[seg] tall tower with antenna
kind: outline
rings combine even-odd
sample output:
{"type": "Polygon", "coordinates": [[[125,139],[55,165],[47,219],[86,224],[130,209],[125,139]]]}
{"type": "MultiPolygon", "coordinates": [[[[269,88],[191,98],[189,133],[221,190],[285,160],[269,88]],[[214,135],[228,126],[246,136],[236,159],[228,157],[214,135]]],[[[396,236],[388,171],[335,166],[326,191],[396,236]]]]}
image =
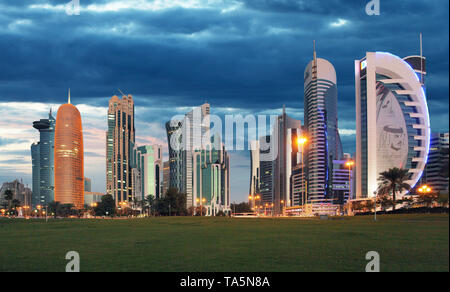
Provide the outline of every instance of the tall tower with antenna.
{"type": "Polygon", "coordinates": [[[307,203],[314,204],[318,204],[332,202],[333,199],[331,191],[331,172],[333,160],[338,160],[343,157],[341,141],[338,130],[337,105],[337,81],[336,72],[332,64],[328,61],[321,58],[317,58],[316,47],[316,43],[314,40],[313,45],[313,58],[305,69],[304,78],[304,121],[309,141],[305,148],[306,155],[306,181],[307,203]]]}

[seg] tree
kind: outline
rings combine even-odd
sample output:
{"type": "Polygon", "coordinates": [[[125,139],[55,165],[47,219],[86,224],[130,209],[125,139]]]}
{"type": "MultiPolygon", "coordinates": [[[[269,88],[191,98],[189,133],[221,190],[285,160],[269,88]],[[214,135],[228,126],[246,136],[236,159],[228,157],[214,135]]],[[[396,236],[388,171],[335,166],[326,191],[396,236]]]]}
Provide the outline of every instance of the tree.
{"type": "Polygon", "coordinates": [[[195,215],[198,216],[206,216],[207,212],[207,210],[205,206],[197,206],[195,210],[195,215]]]}
{"type": "Polygon", "coordinates": [[[154,209],[155,205],[155,197],[152,195],[147,195],[145,199],[145,203],[148,207],[148,216],[150,216],[152,212],[150,212],[154,209]]]}
{"type": "Polygon", "coordinates": [[[186,204],[187,200],[186,198],[186,194],[181,193],[175,188],[169,188],[164,197],[155,200],[153,209],[160,215],[166,215],[173,216],[171,215],[180,216],[185,216],[189,214],[186,208],[186,204]]]}
{"type": "Polygon", "coordinates": [[[14,198],[11,202],[11,208],[13,209],[21,207],[21,202],[19,200],[15,199],[14,198]]]}
{"type": "Polygon", "coordinates": [[[250,203],[243,202],[242,203],[236,204],[237,203],[232,203],[230,207],[231,207],[231,210],[235,213],[248,213],[252,212],[252,210],[249,204],[250,203]]]}
{"type": "Polygon", "coordinates": [[[59,215],[60,211],[61,206],[60,202],[55,201],[51,201],[53,202],[48,203],[48,212],[53,213],[54,220],[55,218],[56,220],[58,213],[59,215]]]}
{"type": "Polygon", "coordinates": [[[418,197],[418,201],[421,205],[422,204],[426,205],[427,208],[430,208],[433,204],[433,203],[438,201],[439,197],[440,196],[436,193],[432,193],[419,193],[418,197]]]}
{"type": "Polygon", "coordinates": [[[97,204],[97,206],[94,210],[96,216],[103,216],[107,215],[112,216],[115,214],[116,207],[114,198],[110,195],[105,195],[101,197],[101,202],[97,204]]]}
{"type": "Polygon", "coordinates": [[[365,201],[363,208],[364,208],[364,211],[369,212],[370,212],[374,209],[375,203],[374,205],[374,201],[370,200],[366,200],[368,201],[365,201]]]}
{"type": "Polygon", "coordinates": [[[76,214],[76,210],[74,210],[74,205],[72,204],[61,204],[59,209],[60,211],[60,215],[64,217],[68,217],[76,214]]]}
{"type": "Polygon", "coordinates": [[[377,201],[377,205],[378,203],[381,207],[384,212],[387,208],[388,207],[393,205],[393,202],[391,198],[387,195],[380,195],[382,196],[378,196],[377,201]]]}
{"type": "Polygon", "coordinates": [[[399,203],[405,204],[408,209],[412,207],[414,203],[414,199],[411,195],[410,197],[405,197],[398,201],[401,202],[399,203]]]}
{"type": "Polygon", "coordinates": [[[11,204],[14,197],[14,195],[12,191],[8,189],[4,192],[4,197],[6,201],[8,201],[9,210],[11,210],[12,207],[11,204]]]}
{"type": "Polygon", "coordinates": [[[405,190],[410,190],[411,186],[405,182],[409,179],[409,170],[397,168],[393,168],[386,171],[380,173],[379,179],[380,183],[378,191],[378,194],[385,195],[392,195],[392,207],[395,211],[395,206],[397,202],[396,197],[398,192],[402,193],[401,192],[405,190]]]}
{"type": "Polygon", "coordinates": [[[448,207],[449,203],[449,194],[447,193],[440,193],[439,196],[438,200],[439,204],[443,207],[448,207]]]}

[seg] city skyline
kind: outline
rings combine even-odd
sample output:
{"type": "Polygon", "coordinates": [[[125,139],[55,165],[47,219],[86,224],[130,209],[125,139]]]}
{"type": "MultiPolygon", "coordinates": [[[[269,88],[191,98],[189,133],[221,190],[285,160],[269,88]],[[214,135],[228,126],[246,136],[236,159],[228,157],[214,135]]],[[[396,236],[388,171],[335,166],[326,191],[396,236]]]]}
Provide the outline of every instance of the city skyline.
{"type": "MultiPolygon", "coordinates": [[[[256,114],[261,113],[280,115],[285,103],[288,115],[303,121],[303,70],[310,58],[312,41],[316,38],[318,54],[335,65],[338,77],[339,123],[345,152],[351,153],[355,150],[354,70],[353,61],[360,58],[368,51],[387,51],[400,56],[414,55],[419,52],[418,32],[424,32],[424,54],[427,58],[427,94],[431,117],[431,128],[434,133],[448,131],[448,67],[447,57],[448,49],[448,33],[442,38],[442,26],[448,31],[448,18],[436,16],[448,9],[448,3],[437,1],[412,5],[403,4],[404,11],[396,11],[398,18],[391,21],[396,25],[390,33],[400,36],[396,38],[375,31],[387,32],[377,20],[363,14],[363,5],[343,2],[325,7],[315,3],[311,9],[324,16],[315,22],[319,25],[306,34],[301,31],[304,22],[293,18],[304,13],[300,8],[290,14],[275,6],[269,14],[274,18],[273,28],[259,12],[268,8],[248,4],[226,13],[219,13],[224,7],[208,7],[197,10],[179,7],[168,8],[153,12],[148,23],[139,17],[135,21],[135,25],[168,29],[168,34],[152,41],[138,40],[135,49],[112,44],[111,49],[122,58],[119,66],[108,53],[103,59],[92,49],[83,49],[81,57],[69,45],[85,39],[92,41],[93,47],[102,48],[111,45],[107,39],[99,38],[95,30],[91,36],[86,30],[94,26],[86,24],[94,13],[103,29],[118,27],[119,32],[109,34],[113,41],[128,34],[125,21],[114,26],[104,20],[109,12],[82,11],[80,16],[66,16],[63,11],[26,7],[21,17],[16,10],[22,5],[19,0],[17,4],[8,4],[5,9],[12,11],[5,24],[12,32],[0,32],[6,43],[21,43],[20,37],[25,36],[32,40],[30,45],[43,55],[43,68],[54,68],[42,75],[39,70],[31,77],[22,71],[23,81],[8,84],[8,80],[17,79],[16,66],[29,59],[19,51],[7,59],[9,47],[5,47],[6,54],[0,58],[7,68],[6,85],[0,85],[0,112],[6,119],[0,122],[0,144],[1,158],[0,182],[21,178],[31,186],[31,162],[29,151],[30,143],[38,141],[38,132],[29,125],[32,121],[44,118],[51,107],[56,113],[59,102],[64,102],[66,89],[72,86],[75,103],[81,112],[86,140],[86,176],[93,178],[93,190],[104,192],[104,146],[100,142],[106,130],[107,101],[119,88],[133,95],[136,105],[136,139],[138,144],[162,144],[167,155],[167,144],[164,123],[176,114],[182,114],[206,101],[210,102],[214,113],[221,115],[231,112],[256,114]],[[35,30],[50,30],[51,20],[37,19],[34,14],[45,15],[50,13],[63,22],[62,30],[67,31],[74,25],[84,33],[67,34],[59,44],[53,43],[54,50],[64,49],[66,62],[60,62],[56,53],[44,54],[40,44],[43,38],[29,36],[35,30]],[[243,14],[258,22],[255,32],[240,29],[234,34],[225,21],[235,21],[244,25],[243,14]],[[407,16],[414,28],[402,26],[408,12],[417,5],[428,12],[429,18],[445,24],[422,20],[417,24],[418,15],[407,16]],[[183,22],[170,27],[158,21],[159,17],[179,12],[183,22]],[[189,16],[203,15],[207,12],[221,16],[214,22],[210,16],[196,26],[189,16]],[[81,76],[67,73],[77,71],[77,61],[84,66],[81,76]],[[98,60],[89,66],[85,60],[92,52],[98,60]],[[161,49],[166,47],[176,59],[171,62],[161,49]],[[165,43],[168,37],[178,39],[178,45],[165,43]],[[230,43],[236,55],[223,53],[230,43]],[[174,32],[189,23],[180,37],[174,32]],[[121,78],[110,77],[123,69],[131,74],[116,74],[121,78]],[[366,34],[374,33],[374,41],[363,38],[366,34]],[[90,73],[95,79],[83,85],[90,73]],[[134,59],[124,54],[129,48],[134,59]],[[207,65],[194,66],[203,59],[207,65]],[[346,48],[349,38],[353,38],[352,45],[346,48]],[[333,47],[341,45],[339,55],[333,47]],[[290,21],[282,21],[282,16],[287,16],[290,21]],[[63,73],[57,79],[54,72],[63,73]],[[23,82],[29,82],[27,86],[19,86],[23,82]],[[211,50],[201,49],[206,44],[211,50]],[[221,38],[221,31],[228,32],[221,38]],[[158,62],[156,56],[166,63],[158,62]],[[106,65],[105,72],[99,69],[106,65]],[[247,49],[255,55],[249,56],[247,49]],[[214,30],[216,22],[219,31],[214,30]],[[445,46],[435,46],[439,42],[445,46]],[[339,23],[338,18],[346,20],[339,23]],[[29,25],[37,24],[34,29],[29,25]],[[440,33],[435,27],[441,27],[440,33]],[[343,40],[337,41],[339,35],[343,40]]],[[[231,201],[245,201],[248,194],[248,187],[250,163],[248,150],[241,153],[231,152],[231,201]]],[[[385,2],[382,13],[393,13],[393,5],[385,2]]],[[[132,24],[129,28],[131,35],[140,34],[132,24]]],[[[137,15],[144,16],[143,12],[138,10],[137,15]]],[[[128,13],[119,9],[118,14],[128,13]]]]}

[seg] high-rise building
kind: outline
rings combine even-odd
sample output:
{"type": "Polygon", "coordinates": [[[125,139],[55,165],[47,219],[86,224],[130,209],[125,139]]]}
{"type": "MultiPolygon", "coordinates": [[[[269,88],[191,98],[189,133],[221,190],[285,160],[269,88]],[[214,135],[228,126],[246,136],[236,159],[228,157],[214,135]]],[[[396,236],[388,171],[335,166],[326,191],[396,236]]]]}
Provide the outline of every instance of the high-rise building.
{"type": "Polygon", "coordinates": [[[181,131],[183,123],[182,120],[172,120],[166,123],[166,129],[168,142],[169,156],[169,186],[177,189],[180,193],[185,193],[185,181],[184,183],[185,172],[184,161],[185,151],[182,151],[181,147],[182,139],[181,131]]]}
{"type": "Polygon", "coordinates": [[[80,209],[84,207],[84,154],[83,143],[82,122],[80,113],[76,107],[70,103],[70,90],[69,92],[68,103],[60,106],[57,113],[55,132],[54,161],[55,165],[55,200],[63,204],[73,204],[76,208],[80,209]]]}
{"type": "Polygon", "coordinates": [[[300,163],[301,151],[301,147],[297,140],[302,136],[301,121],[292,118],[287,115],[284,106],[283,108],[283,112],[278,118],[277,123],[273,132],[272,137],[277,144],[277,155],[274,161],[274,178],[273,182],[274,194],[274,213],[278,214],[282,212],[283,207],[287,206],[291,206],[291,178],[293,169],[300,163]]]}
{"type": "Polygon", "coordinates": [[[250,170],[250,178],[249,199],[249,203],[252,208],[256,207],[255,206],[255,199],[260,193],[260,146],[259,141],[250,141],[250,163],[251,161],[250,170]]]}
{"type": "Polygon", "coordinates": [[[444,175],[444,167],[448,166],[449,156],[448,152],[449,150],[449,132],[445,133],[432,133],[431,136],[430,150],[427,164],[424,173],[422,177],[422,183],[426,184],[431,187],[433,191],[442,193],[446,192],[447,194],[449,190],[449,178],[444,175]]]}
{"type": "Polygon", "coordinates": [[[118,96],[114,96],[109,100],[108,117],[108,130],[106,134],[106,186],[107,194],[113,196],[117,206],[122,202],[131,202],[134,196],[133,191],[133,181],[132,168],[130,162],[130,158],[132,150],[131,145],[135,143],[134,102],[131,95],[125,96],[124,94],[120,100],[118,96]]]}
{"type": "Polygon", "coordinates": [[[158,145],[147,145],[145,146],[133,146],[133,152],[131,156],[131,165],[133,174],[134,198],[140,201],[144,201],[148,195],[153,196],[156,200],[162,197],[163,166],[162,163],[162,146],[158,145]]]}
{"type": "Polygon", "coordinates": [[[356,115],[357,134],[355,175],[356,183],[356,199],[362,198],[373,197],[377,191],[379,174],[391,168],[397,167],[409,170],[409,179],[407,183],[414,187],[422,175],[427,161],[430,144],[430,126],[428,110],[424,88],[419,75],[423,75],[415,69],[406,61],[389,53],[377,52],[368,52],[365,58],[355,61],[356,115]]]}
{"type": "Polygon", "coordinates": [[[261,205],[271,205],[274,201],[274,174],[276,154],[275,153],[275,143],[271,135],[261,137],[259,141],[260,149],[260,166],[259,164],[260,172],[260,191],[261,201],[261,205]]]}
{"type": "Polygon", "coordinates": [[[193,153],[197,150],[202,150],[210,141],[203,141],[205,134],[209,131],[210,127],[209,117],[210,113],[210,105],[207,103],[195,108],[180,119],[176,119],[169,121],[166,125],[169,147],[170,175],[170,187],[176,187],[181,193],[185,193],[187,197],[187,208],[194,206],[193,183],[193,153]]]}
{"type": "Polygon", "coordinates": [[[5,191],[8,190],[12,191],[13,195],[13,200],[18,200],[21,204],[23,206],[29,206],[32,202],[32,192],[27,186],[23,184],[22,180],[17,180],[17,179],[11,182],[4,182],[0,188],[0,204],[5,206],[8,202],[5,200],[4,195],[5,191]]]}
{"type": "Polygon", "coordinates": [[[332,195],[331,199],[333,199],[333,203],[341,205],[346,203],[347,201],[352,199],[351,190],[352,192],[352,184],[353,178],[352,171],[352,167],[349,167],[347,164],[350,158],[342,160],[333,160],[333,166],[331,176],[332,174],[332,195]]]}
{"type": "Polygon", "coordinates": [[[33,127],[39,131],[40,141],[31,145],[32,167],[32,206],[45,205],[54,200],[54,148],[55,126],[55,120],[50,109],[48,119],[41,119],[38,121],[33,122],[33,127]]]}
{"type": "Polygon", "coordinates": [[[85,176],[84,181],[84,189],[85,193],[88,192],[92,192],[92,182],[90,178],[86,178],[85,176]]]}
{"type": "MultiPolygon", "coordinates": [[[[227,214],[230,212],[230,196],[229,173],[229,157],[223,144],[219,143],[218,150],[212,143],[210,144],[203,145],[203,149],[192,151],[192,161],[193,177],[192,181],[193,193],[193,204],[194,208],[201,207],[206,208],[206,216],[214,216],[221,211],[227,214]]],[[[220,139],[213,136],[213,139],[220,139]]]]}
{"type": "Polygon", "coordinates": [[[167,192],[169,188],[170,184],[170,161],[164,161],[163,164],[163,181],[162,196],[164,196],[167,192]]]}
{"type": "Polygon", "coordinates": [[[338,130],[337,105],[337,81],[335,69],[331,63],[325,59],[317,58],[315,48],[313,59],[306,68],[304,75],[304,121],[307,134],[309,140],[305,147],[306,157],[305,162],[306,166],[306,174],[308,198],[308,203],[322,203],[329,202],[331,190],[331,175],[330,171],[333,161],[341,159],[343,154],[341,141],[338,130]]]}

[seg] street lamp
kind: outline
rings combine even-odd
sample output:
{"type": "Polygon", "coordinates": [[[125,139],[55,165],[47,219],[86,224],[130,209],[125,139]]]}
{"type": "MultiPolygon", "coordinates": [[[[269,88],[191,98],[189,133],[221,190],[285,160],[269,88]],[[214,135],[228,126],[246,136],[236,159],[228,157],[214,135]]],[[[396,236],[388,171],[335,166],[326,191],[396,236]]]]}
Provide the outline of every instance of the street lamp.
{"type": "Polygon", "coordinates": [[[202,198],[201,201],[198,197],[196,200],[197,203],[201,202],[200,203],[201,212],[200,216],[203,216],[203,203],[206,203],[206,198],[202,198]]]}
{"type": "Polygon", "coordinates": [[[302,186],[302,202],[304,206],[306,203],[305,189],[304,180],[304,146],[308,141],[306,137],[302,136],[297,139],[298,144],[301,146],[301,168],[302,186]]]}
{"type": "Polygon", "coordinates": [[[432,190],[429,186],[425,185],[421,186],[418,190],[418,192],[424,194],[431,193],[432,191],[432,190]]]}

